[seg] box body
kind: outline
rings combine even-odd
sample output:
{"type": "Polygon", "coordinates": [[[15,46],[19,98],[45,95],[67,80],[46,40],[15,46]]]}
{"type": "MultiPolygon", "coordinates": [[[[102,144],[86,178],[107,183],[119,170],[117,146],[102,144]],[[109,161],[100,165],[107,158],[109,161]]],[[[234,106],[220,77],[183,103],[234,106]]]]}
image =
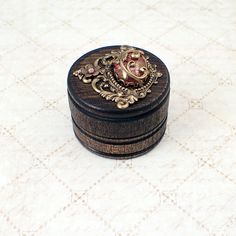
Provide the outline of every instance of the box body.
{"type": "MultiPolygon", "coordinates": [[[[111,47],[100,48],[86,54],[77,60],[71,67],[68,77],[68,95],[74,131],[76,136],[84,146],[100,155],[111,158],[120,159],[126,159],[135,157],[145,153],[153,148],[161,139],[165,133],[168,111],[170,83],[168,70],[162,61],[154,55],[142,49],[149,61],[156,66],[161,75],[157,80],[157,83],[152,85],[145,97],[139,99],[133,103],[129,104],[125,109],[119,109],[116,103],[117,99],[110,99],[114,92],[110,93],[108,99],[105,99],[96,89],[94,90],[90,83],[84,83],[76,76],[75,71],[93,63],[98,58],[110,53],[112,51],[120,50],[120,46],[109,46],[111,47]]],[[[93,76],[85,77],[89,79],[97,78],[95,72],[93,76]]],[[[120,82],[121,88],[125,87],[120,82]]],[[[131,86],[127,86],[128,91],[131,86]]]]}

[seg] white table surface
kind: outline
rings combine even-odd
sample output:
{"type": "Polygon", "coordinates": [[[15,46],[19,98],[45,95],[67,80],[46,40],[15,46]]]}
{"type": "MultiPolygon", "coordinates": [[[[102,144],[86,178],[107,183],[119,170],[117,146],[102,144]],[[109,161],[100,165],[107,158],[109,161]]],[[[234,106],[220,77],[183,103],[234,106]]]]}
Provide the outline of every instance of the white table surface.
{"type": "Polygon", "coordinates": [[[0,0],[0,7],[0,236],[26,236],[33,235],[48,236],[186,236],[236,236],[236,37],[236,0],[157,0],[98,0],[94,1],[68,0],[0,0]],[[118,161],[98,157],[82,147],[73,134],[67,98],[66,85],[67,73],[72,63],[84,53],[97,47],[115,44],[127,44],[144,48],[154,53],[164,61],[170,70],[171,80],[171,96],[167,132],[159,146],[144,156],[132,160],[118,161]]]}

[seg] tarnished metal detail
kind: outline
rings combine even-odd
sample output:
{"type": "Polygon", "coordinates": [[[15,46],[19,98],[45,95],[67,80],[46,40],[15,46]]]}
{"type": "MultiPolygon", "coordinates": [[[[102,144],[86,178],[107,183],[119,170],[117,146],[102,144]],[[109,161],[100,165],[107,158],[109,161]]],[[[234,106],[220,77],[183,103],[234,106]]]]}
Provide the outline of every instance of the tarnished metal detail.
{"type": "Polygon", "coordinates": [[[93,89],[107,100],[110,100],[116,102],[119,109],[123,109],[143,98],[149,93],[151,93],[151,86],[158,83],[158,78],[162,76],[162,73],[157,70],[157,65],[153,65],[149,62],[149,58],[145,55],[143,51],[127,46],[123,46],[118,50],[114,50],[104,56],[97,58],[93,64],[88,64],[83,67],[78,69],[73,72],[73,75],[77,77],[85,83],[91,83],[93,89]]]}

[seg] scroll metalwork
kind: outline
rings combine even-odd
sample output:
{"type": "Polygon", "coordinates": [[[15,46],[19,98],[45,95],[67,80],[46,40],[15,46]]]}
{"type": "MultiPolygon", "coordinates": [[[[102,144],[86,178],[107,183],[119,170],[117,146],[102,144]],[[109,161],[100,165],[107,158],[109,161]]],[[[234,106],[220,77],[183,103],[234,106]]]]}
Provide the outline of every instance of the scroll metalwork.
{"type": "Polygon", "coordinates": [[[77,77],[85,83],[91,83],[93,89],[101,96],[107,100],[115,101],[119,109],[124,109],[141,99],[146,97],[149,92],[150,94],[152,85],[158,83],[158,78],[162,76],[161,72],[157,70],[157,65],[153,65],[149,62],[149,58],[145,55],[143,51],[127,46],[123,46],[118,50],[114,50],[107,54],[96,59],[93,64],[88,64],[74,71],[73,75],[77,77]]]}

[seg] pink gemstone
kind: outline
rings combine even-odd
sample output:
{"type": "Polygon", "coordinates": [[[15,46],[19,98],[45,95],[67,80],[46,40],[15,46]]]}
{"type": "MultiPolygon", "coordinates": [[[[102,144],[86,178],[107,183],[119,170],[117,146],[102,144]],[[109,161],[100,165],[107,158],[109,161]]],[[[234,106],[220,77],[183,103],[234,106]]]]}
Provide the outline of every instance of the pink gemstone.
{"type": "Polygon", "coordinates": [[[93,73],[94,73],[94,68],[89,68],[88,71],[90,74],[93,73]]]}
{"type": "Polygon", "coordinates": [[[138,77],[140,73],[140,72],[138,67],[136,67],[135,69],[135,73],[138,77]]]}

